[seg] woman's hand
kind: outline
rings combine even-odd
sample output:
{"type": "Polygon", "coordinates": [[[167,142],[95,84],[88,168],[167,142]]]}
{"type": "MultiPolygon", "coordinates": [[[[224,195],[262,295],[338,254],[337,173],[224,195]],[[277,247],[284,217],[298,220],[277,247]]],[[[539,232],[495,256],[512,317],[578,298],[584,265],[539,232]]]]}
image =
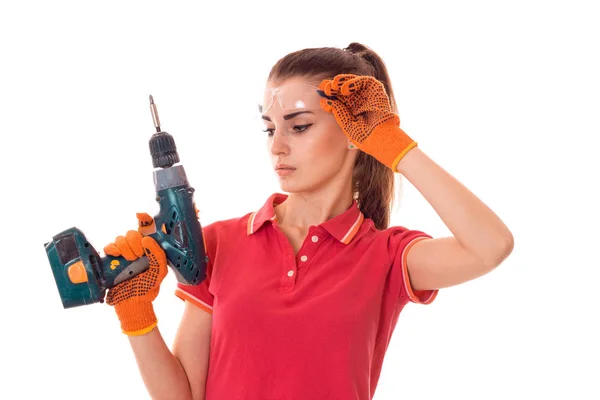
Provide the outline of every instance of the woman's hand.
{"type": "Polygon", "coordinates": [[[323,80],[319,86],[318,92],[323,98],[320,103],[324,110],[333,114],[338,124],[352,143],[361,150],[371,155],[396,172],[397,164],[408,151],[418,145],[399,127],[400,123],[399,116],[392,111],[389,99],[382,83],[371,76],[359,76],[351,74],[337,75],[333,80],[323,80]]]}
{"type": "Polygon", "coordinates": [[[129,230],[125,236],[118,236],[115,241],[104,247],[104,253],[113,256],[122,256],[129,261],[133,261],[143,256],[149,257],[149,266],[147,270],[134,277],[119,284],[109,290],[106,299],[107,304],[114,307],[121,323],[122,332],[130,336],[142,335],[151,331],[157,324],[157,319],[154,312],[152,303],[159,293],[160,285],[167,273],[167,261],[165,252],[152,237],[143,235],[147,228],[155,224],[154,219],[146,213],[138,213],[138,230],[129,230]]]}

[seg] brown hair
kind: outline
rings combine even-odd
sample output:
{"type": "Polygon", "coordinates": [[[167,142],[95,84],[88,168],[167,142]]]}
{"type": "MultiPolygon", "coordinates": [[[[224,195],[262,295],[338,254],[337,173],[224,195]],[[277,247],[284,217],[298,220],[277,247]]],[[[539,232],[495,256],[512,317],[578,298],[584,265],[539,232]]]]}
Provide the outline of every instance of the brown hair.
{"type": "MultiPolygon", "coordinates": [[[[368,47],[359,43],[354,42],[344,49],[328,47],[314,48],[309,48],[293,52],[278,60],[269,73],[268,80],[280,82],[291,77],[303,77],[317,83],[324,79],[331,79],[339,74],[371,75],[384,84],[392,109],[397,114],[397,108],[390,80],[386,66],[381,57],[368,47]]],[[[353,195],[356,200],[361,211],[366,217],[372,219],[377,229],[383,230],[389,227],[391,209],[394,202],[394,172],[387,166],[381,163],[371,156],[361,151],[357,158],[353,174],[353,195]]]]}

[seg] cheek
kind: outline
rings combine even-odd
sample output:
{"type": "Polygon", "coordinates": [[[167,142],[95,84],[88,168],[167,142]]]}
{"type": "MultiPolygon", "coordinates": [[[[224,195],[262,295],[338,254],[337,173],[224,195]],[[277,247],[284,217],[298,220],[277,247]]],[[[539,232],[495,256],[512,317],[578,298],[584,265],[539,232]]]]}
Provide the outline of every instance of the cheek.
{"type": "Polygon", "coordinates": [[[302,178],[311,181],[317,179],[327,179],[339,173],[347,155],[345,148],[346,141],[343,133],[330,129],[316,133],[314,131],[312,135],[307,135],[303,141],[293,148],[292,153],[292,159],[297,162],[303,171],[302,178]]]}
{"type": "Polygon", "coordinates": [[[311,153],[319,157],[323,157],[323,156],[336,158],[343,154],[346,146],[347,140],[344,134],[337,124],[336,124],[334,119],[332,123],[325,123],[320,126],[319,129],[306,137],[306,146],[310,147],[311,153]]]}

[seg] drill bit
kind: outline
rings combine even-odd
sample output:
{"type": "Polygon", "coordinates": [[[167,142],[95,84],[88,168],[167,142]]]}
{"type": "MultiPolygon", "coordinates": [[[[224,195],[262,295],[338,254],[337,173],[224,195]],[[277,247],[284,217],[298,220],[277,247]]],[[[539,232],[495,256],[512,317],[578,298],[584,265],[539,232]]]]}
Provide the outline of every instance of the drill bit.
{"type": "Polygon", "coordinates": [[[156,106],[154,102],[153,97],[152,95],[149,96],[151,112],[153,118],[153,122],[157,132],[161,132],[160,123],[160,122],[156,106]]]}

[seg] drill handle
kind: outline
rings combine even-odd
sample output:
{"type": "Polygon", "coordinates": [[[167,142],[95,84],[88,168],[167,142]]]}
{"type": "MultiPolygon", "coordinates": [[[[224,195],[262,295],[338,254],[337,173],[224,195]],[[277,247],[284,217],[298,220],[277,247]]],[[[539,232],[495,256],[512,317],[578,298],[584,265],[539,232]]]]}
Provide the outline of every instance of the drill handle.
{"type": "Polygon", "coordinates": [[[109,289],[147,270],[149,266],[149,261],[147,256],[142,256],[136,260],[130,261],[121,256],[116,257],[108,255],[101,259],[105,276],[105,287],[109,289]]]}

